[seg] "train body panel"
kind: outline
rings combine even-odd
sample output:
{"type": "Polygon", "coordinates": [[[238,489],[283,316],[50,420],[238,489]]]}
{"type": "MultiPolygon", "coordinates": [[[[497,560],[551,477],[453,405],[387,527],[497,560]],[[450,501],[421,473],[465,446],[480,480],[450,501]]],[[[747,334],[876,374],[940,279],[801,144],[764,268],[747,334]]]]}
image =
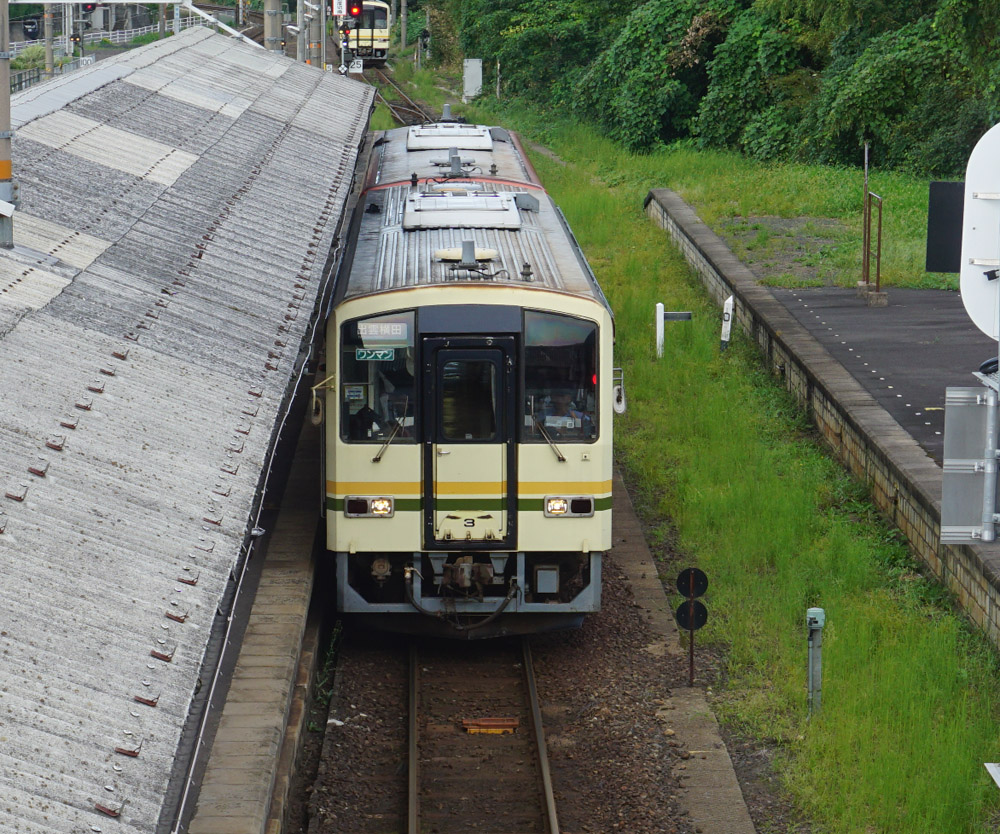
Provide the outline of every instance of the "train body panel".
{"type": "MultiPolygon", "coordinates": [[[[380,627],[475,637],[577,625],[582,614],[600,609],[601,555],[611,547],[613,320],[606,302],[561,213],[543,190],[509,133],[492,131],[493,148],[441,165],[441,151],[425,145],[455,138],[445,127],[446,140],[402,130],[391,132],[377,144],[358,211],[363,211],[347,274],[339,275],[327,331],[327,378],[325,382],[327,548],[337,561],[339,611],[366,615],[380,627]]],[[[481,130],[466,132],[480,143],[481,130]]]]}

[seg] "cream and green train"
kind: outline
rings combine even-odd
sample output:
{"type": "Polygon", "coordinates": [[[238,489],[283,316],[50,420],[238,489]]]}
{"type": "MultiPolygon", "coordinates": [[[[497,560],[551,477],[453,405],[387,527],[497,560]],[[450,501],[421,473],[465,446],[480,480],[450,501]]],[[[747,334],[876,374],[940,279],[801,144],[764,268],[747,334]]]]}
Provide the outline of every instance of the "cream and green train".
{"type": "Polygon", "coordinates": [[[325,463],[327,549],[336,561],[338,611],[363,617],[375,628],[476,638],[573,626],[600,607],[602,554],[611,547],[612,417],[621,390],[613,387],[613,324],[611,311],[561,212],[542,188],[515,135],[501,129],[445,121],[381,133],[374,144],[358,206],[354,241],[337,279],[326,338],[325,463]]]}

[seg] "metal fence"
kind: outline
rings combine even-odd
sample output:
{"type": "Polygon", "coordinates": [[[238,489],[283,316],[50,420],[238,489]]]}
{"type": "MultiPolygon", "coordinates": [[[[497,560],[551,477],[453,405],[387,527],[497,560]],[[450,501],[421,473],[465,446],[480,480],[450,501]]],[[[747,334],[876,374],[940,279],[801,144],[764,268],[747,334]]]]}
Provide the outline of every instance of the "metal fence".
{"type": "MultiPolygon", "coordinates": [[[[99,43],[105,41],[118,45],[130,43],[134,39],[143,35],[159,32],[159,23],[133,29],[109,31],[101,30],[92,30],[84,32],[84,45],[99,43]]],[[[30,46],[44,46],[45,42],[42,38],[37,40],[16,41],[10,43],[10,51],[14,58],[30,46]]],[[[194,25],[207,25],[207,21],[196,15],[182,16],[180,20],[182,30],[194,25]]],[[[55,47],[59,51],[61,42],[65,40],[65,33],[56,35],[55,47]]],[[[168,32],[172,32],[174,28],[174,18],[168,18],[166,26],[168,32]]]]}
{"type": "MultiPolygon", "coordinates": [[[[135,38],[148,34],[159,32],[159,24],[154,24],[149,26],[125,30],[103,31],[102,30],[84,32],[84,45],[108,42],[114,45],[130,44],[135,38]]],[[[43,69],[34,68],[20,71],[12,71],[10,75],[10,88],[12,93],[24,90],[45,79],[45,73],[43,69]]],[[[53,67],[53,75],[64,74],[94,63],[97,58],[92,55],[63,62],[53,67]]],[[[29,47],[38,45],[44,47],[45,40],[30,40],[10,43],[11,54],[15,56],[29,47]]],[[[210,25],[206,19],[193,15],[180,18],[181,29],[199,25],[210,25]]],[[[54,46],[55,56],[60,57],[65,54],[61,46],[65,35],[59,35],[54,46]]],[[[167,32],[174,32],[174,22],[171,18],[167,23],[167,32]]]]}

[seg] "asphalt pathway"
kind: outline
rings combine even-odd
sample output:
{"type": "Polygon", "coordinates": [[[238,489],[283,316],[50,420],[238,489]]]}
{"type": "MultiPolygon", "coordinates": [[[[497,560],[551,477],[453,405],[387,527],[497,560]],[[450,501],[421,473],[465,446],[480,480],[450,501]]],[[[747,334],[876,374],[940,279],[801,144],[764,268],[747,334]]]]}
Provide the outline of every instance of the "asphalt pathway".
{"type": "Polygon", "coordinates": [[[959,293],[951,291],[888,288],[888,306],[871,308],[854,290],[834,287],[792,289],[771,288],[772,293],[798,320],[940,465],[943,457],[945,388],[955,386],[979,386],[979,381],[972,375],[984,360],[997,356],[997,343],[980,331],[970,320],[959,293]]]}

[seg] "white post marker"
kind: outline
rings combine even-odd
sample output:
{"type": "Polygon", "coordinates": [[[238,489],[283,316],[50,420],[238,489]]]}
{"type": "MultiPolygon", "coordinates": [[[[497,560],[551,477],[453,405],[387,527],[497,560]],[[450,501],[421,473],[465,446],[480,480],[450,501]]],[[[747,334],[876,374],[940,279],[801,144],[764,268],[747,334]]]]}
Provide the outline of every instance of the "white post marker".
{"type": "Polygon", "coordinates": [[[723,314],[723,320],[721,336],[720,352],[724,351],[728,346],[730,340],[734,301],[734,296],[730,295],[724,303],[723,314]]]}
{"type": "Polygon", "coordinates": [[[692,318],[692,312],[665,312],[663,303],[657,303],[655,316],[656,338],[656,349],[658,358],[662,358],[663,353],[664,335],[664,321],[690,321],[692,318]]]}
{"type": "Polygon", "coordinates": [[[664,306],[662,303],[657,303],[655,316],[656,350],[657,358],[662,358],[663,352],[664,330],[664,324],[663,320],[664,306]]]}
{"type": "Polygon", "coordinates": [[[983,763],[995,783],[1000,787],[1000,763],[983,763]]]}

